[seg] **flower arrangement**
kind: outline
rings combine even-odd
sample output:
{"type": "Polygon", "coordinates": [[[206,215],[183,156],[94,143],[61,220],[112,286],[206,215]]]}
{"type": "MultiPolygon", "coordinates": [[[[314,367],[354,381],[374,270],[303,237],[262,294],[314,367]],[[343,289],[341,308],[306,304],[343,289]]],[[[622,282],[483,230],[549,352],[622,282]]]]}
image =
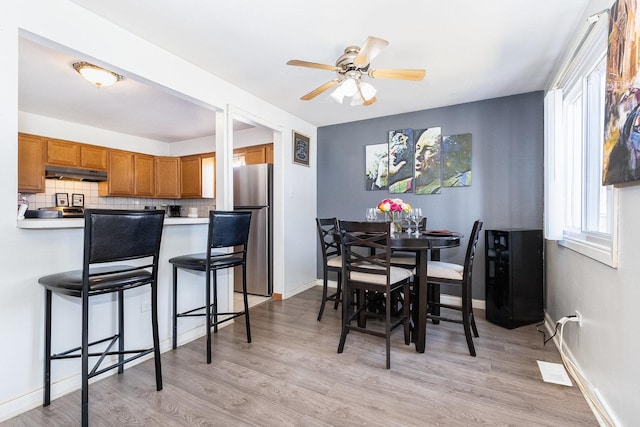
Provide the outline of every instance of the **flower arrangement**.
{"type": "Polygon", "coordinates": [[[398,198],[387,198],[379,202],[377,206],[378,211],[386,214],[388,222],[392,224],[391,230],[393,234],[402,232],[401,218],[400,217],[401,212],[408,212],[411,208],[410,204],[398,198]]]}
{"type": "Polygon", "coordinates": [[[406,202],[399,198],[387,198],[378,203],[377,208],[380,212],[384,213],[395,212],[408,212],[411,208],[410,204],[406,202]]]}

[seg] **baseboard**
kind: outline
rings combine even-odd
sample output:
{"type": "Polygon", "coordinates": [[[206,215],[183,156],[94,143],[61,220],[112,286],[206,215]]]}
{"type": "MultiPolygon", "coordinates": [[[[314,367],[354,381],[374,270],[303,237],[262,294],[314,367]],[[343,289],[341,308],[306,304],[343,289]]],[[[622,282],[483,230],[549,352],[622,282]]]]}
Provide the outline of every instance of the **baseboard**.
{"type": "MultiPolygon", "coordinates": [[[[577,362],[570,349],[565,345],[564,347],[563,345],[565,357],[570,360],[578,374],[575,376],[571,376],[572,380],[576,382],[581,390],[585,390],[590,396],[582,396],[588,401],[590,399],[598,403],[601,408],[603,409],[607,416],[613,423],[613,425],[620,425],[617,420],[608,404],[598,390],[599,389],[593,387],[577,362]]],[[[549,336],[554,334],[556,322],[550,317],[549,313],[545,311],[544,318],[544,324],[549,336]]],[[[593,408],[590,403],[589,406],[600,425],[609,425],[609,423],[604,423],[600,416],[593,408]]],[[[560,344],[559,337],[557,334],[552,340],[560,353],[560,344]]]]}
{"type": "MultiPolygon", "coordinates": [[[[284,300],[292,297],[316,286],[322,286],[322,280],[313,280],[297,288],[282,294],[277,294],[278,298],[272,295],[272,297],[277,300],[284,300]]],[[[334,287],[336,286],[334,283],[334,287]]]]}
{"type": "MultiPolygon", "coordinates": [[[[440,299],[442,303],[454,305],[461,305],[461,297],[445,294],[441,294],[440,299]]],[[[472,299],[472,305],[474,309],[485,310],[486,306],[485,300],[472,299]]],[[[337,288],[337,281],[328,280],[327,286],[331,288],[337,288]]],[[[317,280],[315,285],[322,286],[322,280],[317,280]]]]}
{"type": "MultiPolygon", "coordinates": [[[[0,404],[0,423],[42,405],[43,401],[43,386],[15,399],[0,404]]],[[[51,401],[75,391],[81,389],[81,375],[79,373],[51,383],[51,401]]],[[[204,336],[205,332],[204,323],[179,334],[177,339],[178,347],[204,336]]],[[[153,358],[153,354],[150,354],[125,364],[125,371],[134,366],[145,361],[153,358]]],[[[172,340],[171,337],[160,342],[161,354],[172,350],[172,340]]],[[[88,382],[91,384],[109,376],[117,374],[117,369],[113,369],[103,374],[93,378],[88,382]]],[[[219,325],[219,329],[229,326],[235,321],[234,320],[219,325]]],[[[202,348],[203,360],[203,364],[206,360],[206,349],[202,348]]],[[[105,359],[104,364],[109,363],[109,359],[105,359]]],[[[56,368],[54,360],[52,370],[56,368]]],[[[115,356],[111,361],[115,363],[115,356]]]]}

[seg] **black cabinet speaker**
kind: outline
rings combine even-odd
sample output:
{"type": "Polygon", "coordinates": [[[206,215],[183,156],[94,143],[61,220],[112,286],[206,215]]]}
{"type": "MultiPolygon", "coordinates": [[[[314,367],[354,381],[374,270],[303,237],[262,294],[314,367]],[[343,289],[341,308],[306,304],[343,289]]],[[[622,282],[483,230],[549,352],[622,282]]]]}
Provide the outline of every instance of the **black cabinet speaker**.
{"type": "Polygon", "coordinates": [[[511,329],[543,320],[543,243],[542,230],[503,229],[505,230],[485,230],[486,294],[486,319],[495,324],[511,329]]]}

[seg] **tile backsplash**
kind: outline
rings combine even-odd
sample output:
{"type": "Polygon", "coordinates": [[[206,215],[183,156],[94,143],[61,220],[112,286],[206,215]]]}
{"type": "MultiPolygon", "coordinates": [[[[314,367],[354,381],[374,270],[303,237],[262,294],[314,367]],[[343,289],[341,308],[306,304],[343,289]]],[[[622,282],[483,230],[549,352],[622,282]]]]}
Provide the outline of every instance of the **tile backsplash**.
{"type": "Polygon", "coordinates": [[[198,207],[198,217],[207,217],[209,210],[215,209],[215,199],[166,199],[123,197],[100,197],[98,194],[98,183],[92,182],[47,179],[45,182],[45,193],[27,194],[23,194],[29,203],[29,209],[37,209],[43,207],[47,207],[56,206],[56,193],[67,193],[70,206],[72,199],[72,194],[84,194],[84,208],[121,209],[144,209],[145,206],[155,206],[160,209],[162,205],[179,205],[182,207],[181,212],[181,216],[187,216],[186,210],[191,207],[198,207]]]}

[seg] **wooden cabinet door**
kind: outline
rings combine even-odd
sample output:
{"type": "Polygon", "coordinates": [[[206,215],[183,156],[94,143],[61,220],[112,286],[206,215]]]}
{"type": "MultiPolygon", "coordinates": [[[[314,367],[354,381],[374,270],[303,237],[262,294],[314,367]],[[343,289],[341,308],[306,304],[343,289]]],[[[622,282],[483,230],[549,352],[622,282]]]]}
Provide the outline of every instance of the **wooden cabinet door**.
{"type": "Polygon", "coordinates": [[[155,196],[159,198],[178,198],[180,194],[179,176],[180,164],[180,159],[176,157],[155,157],[155,196]]]}
{"type": "Polygon", "coordinates": [[[144,196],[153,197],[155,193],[155,178],[154,157],[150,155],[138,154],[134,154],[134,192],[136,196],[144,196]]]}
{"type": "Polygon", "coordinates": [[[51,139],[47,139],[47,156],[46,160],[47,164],[76,167],[80,165],[80,144],[70,141],[51,139]]]}
{"type": "Polygon", "coordinates": [[[134,196],[134,153],[125,151],[115,150],[109,150],[108,182],[99,184],[100,195],[119,196],[134,196]],[[106,195],[103,190],[105,186],[106,183],[107,190],[106,195]]]}
{"type": "Polygon", "coordinates": [[[191,156],[180,157],[180,198],[197,198],[201,197],[202,191],[202,178],[201,159],[200,155],[195,155],[191,156]]]}
{"type": "Polygon", "coordinates": [[[266,147],[266,153],[265,162],[268,163],[273,164],[274,162],[274,151],[273,144],[267,144],[266,147]]]}
{"type": "Polygon", "coordinates": [[[201,166],[202,164],[202,185],[201,198],[215,198],[215,153],[212,154],[202,155],[201,166]]]}
{"type": "Polygon", "coordinates": [[[84,168],[95,170],[107,170],[107,160],[108,152],[107,148],[83,144],[79,144],[80,146],[80,166],[84,168]]]}
{"type": "Polygon", "coordinates": [[[266,162],[266,146],[256,146],[254,147],[247,147],[244,149],[245,163],[246,165],[257,164],[261,164],[266,162]]]}
{"type": "Polygon", "coordinates": [[[45,155],[45,142],[44,138],[32,135],[22,134],[18,134],[18,191],[26,193],[41,193],[45,191],[44,165],[45,155]]]}

